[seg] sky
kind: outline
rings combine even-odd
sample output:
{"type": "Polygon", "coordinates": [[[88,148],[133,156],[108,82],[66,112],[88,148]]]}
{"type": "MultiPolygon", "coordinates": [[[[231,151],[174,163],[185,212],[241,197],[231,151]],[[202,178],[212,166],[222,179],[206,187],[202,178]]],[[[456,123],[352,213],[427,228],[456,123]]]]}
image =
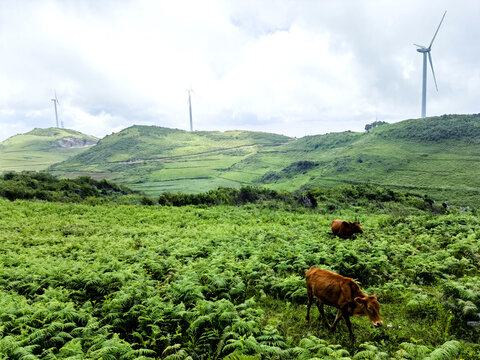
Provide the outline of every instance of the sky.
{"type": "Polygon", "coordinates": [[[480,0],[364,0],[274,0],[154,0],[0,0],[0,140],[37,128],[56,127],[53,97],[57,94],[59,118],[66,128],[101,137],[134,125],[151,125],[189,130],[188,89],[192,89],[193,130],[245,130],[269,132],[297,137],[349,130],[362,132],[366,124],[377,120],[391,123],[421,116],[422,56],[413,44],[428,46],[445,11],[445,18],[432,47],[431,53],[438,87],[436,92],[430,67],[427,76],[427,116],[479,113],[480,75],[480,0]]]}

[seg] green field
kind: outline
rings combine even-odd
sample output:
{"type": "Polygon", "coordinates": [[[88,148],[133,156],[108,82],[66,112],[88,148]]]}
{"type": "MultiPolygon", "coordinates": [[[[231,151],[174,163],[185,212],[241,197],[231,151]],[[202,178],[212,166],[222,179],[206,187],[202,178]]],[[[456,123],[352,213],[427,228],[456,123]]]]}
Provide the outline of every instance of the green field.
{"type": "Polygon", "coordinates": [[[385,124],[363,133],[345,132],[303,137],[298,139],[272,134],[243,131],[215,132],[192,132],[148,126],[135,126],[104,138],[95,146],[59,164],[51,166],[48,170],[56,175],[71,177],[82,175],[89,175],[96,178],[107,178],[154,196],[166,191],[190,193],[196,193],[215,189],[220,186],[239,187],[246,184],[260,185],[279,190],[293,190],[317,187],[332,187],[343,184],[374,184],[430,196],[436,201],[458,207],[480,206],[480,181],[478,164],[480,160],[480,117],[476,115],[445,115],[438,117],[407,120],[393,124],[385,124]]]}
{"type": "Polygon", "coordinates": [[[60,164],[51,167],[49,171],[55,175],[72,177],[78,174],[87,174],[93,177],[104,177],[129,186],[134,189],[144,191],[151,195],[158,195],[164,191],[183,192],[187,190],[196,193],[214,189],[220,186],[238,187],[245,183],[251,183],[248,179],[236,178],[228,175],[227,169],[265,148],[276,147],[292,139],[281,135],[244,131],[210,132],[197,132],[191,133],[181,130],[161,128],[152,126],[134,126],[116,134],[105,137],[93,148],[60,164]]]}
{"type": "MultiPolygon", "coordinates": [[[[317,209],[289,208],[275,202],[241,206],[193,206],[179,207],[69,204],[0,200],[0,359],[374,359],[480,359],[479,333],[480,309],[480,221],[476,213],[455,211],[441,215],[388,202],[368,201],[366,197],[355,205],[317,209]],[[310,326],[305,323],[306,308],[305,271],[311,266],[319,266],[354,278],[366,293],[378,292],[384,326],[375,330],[364,317],[352,319],[356,341],[351,345],[345,324],[341,323],[334,334],[324,327],[314,306],[310,326]],[[329,234],[331,221],[336,218],[352,219],[359,217],[365,232],[351,240],[341,240],[329,234]]],[[[328,316],[333,319],[334,311],[329,309],[328,316]]]]}
{"type": "Polygon", "coordinates": [[[69,158],[82,152],[96,143],[98,139],[94,137],[85,135],[73,130],[54,128],[48,128],[46,129],[35,129],[25,134],[17,135],[10,138],[0,143],[0,171],[37,171],[46,169],[53,164],[61,162],[69,158]]]}

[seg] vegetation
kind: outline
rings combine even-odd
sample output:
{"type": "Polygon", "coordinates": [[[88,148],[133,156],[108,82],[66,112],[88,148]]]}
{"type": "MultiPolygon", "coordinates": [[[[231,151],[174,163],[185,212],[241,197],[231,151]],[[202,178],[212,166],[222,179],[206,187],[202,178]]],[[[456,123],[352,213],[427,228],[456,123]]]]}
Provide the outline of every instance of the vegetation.
{"type": "Polygon", "coordinates": [[[408,120],[393,124],[386,124],[376,127],[365,133],[356,133],[348,132],[305,137],[272,150],[258,153],[231,167],[232,170],[249,174],[262,168],[262,173],[255,179],[272,189],[292,191],[301,188],[324,187],[333,187],[342,184],[373,184],[407,192],[414,192],[422,195],[426,194],[434,200],[456,206],[479,206],[480,183],[473,165],[480,158],[480,148],[478,144],[480,140],[480,124],[478,115],[445,115],[440,117],[408,120]],[[300,159],[318,164],[307,171],[301,170],[292,176],[290,169],[300,159]]]}
{"type": "Polygon", "coordinates": [[[153,196],[157,196],[165,192],[176,193],[202,193],[222,187],[237,188],[247,185],[261,185],[277,191],[295,191],[301,189],[334,187],[344,184],[372,184],[407,192],[413,192],[456,207],[480,206],[480,183],[475,166],[480,156],[480,126],[478,115],[445,115],[438,117],[408,120],[393,124],[370,123],[369,131],[364,133],[346,132],[304,137],[295,139],[273,134],[238,131],[224,132],[192,132],[148,126],[135,126],[104,138],[95,147],[50,168],[54,174],[69,177],[89,175],[96,178],[107,178],[153,196]]]}
{"type": "Polygon", "coordinates": [[[334,188],[314,188],[303,191],[291,192],[281,192],[266,188],[249,186],[243,186],[239,189],[223,187],[203,193],[191,194],[165,192],[159,196],[158,200],[106,180],[96,180],[86,176],[73,179],[59,179],[47,173],[30,173],[7,173],[0,176],[0,196],[12,201],[17,199],[36,200],[43,200],[53,202],[84,202],[92,205],[103,203],[154,205],[156,203],[169,206],[204,205],[208,206],[257,204],[264,206],[294,210],[301,208],[311,208],[324,213],[329,211],[350,208],[377,211],[393,211],[404,214],[411,214],[426,211],[438,214],[447,212],[448,207],[445,203],[440,204],[427,197],[422,197],[372,185],[346,185],[334,188]]]}
{"type": "Polygon", "coordinates": [[[210,206],[217,205],[241,205],[249,203],[255,203],[274,202],[279,203],[283,206],[291,206],[295,207],[309,205],[301,203],[301,198],[297,195],[285,192],[281,193],[268,189],[245,186],[239,189],[233,188],[220,188],[203,193],[195,194],[170,193],[166,192],[159,196],[158,201],[160,205],[178,206],[197,205],[206,205],[210,206]]]}
{"type": "MultiPolygon", "coordinates": [[[[173,193],[165,192],[158,197],[158,204],[172,206],[203,205],[209,206],[220,205],[241,205],[252,203],[272,207],[289,209],[306,208],[318,208],[320,212],[354,206],[373,207],[374,210],[393,207],[408,212],[415,208],[422,211],[427,210],[437,213],[442,213],[447,210],[446,206],[437,204],[430,199],[370,185],[350,185],[336,188],[323,189],[315,188],[300,192],[282,192],[260,187],[244,186],[239,189],[233,188],[220,188],[203,193],[193,194],[173,193]]],[[[17,199],[40,200],[59,202],[84,202],[92,205],[109,202],[125,204],[155,205],[155,199],[106,180],[98,181],[88,177],[81,177],[73,179],[59,179],[47,173],[26,173],[7,173],[0,177],[0,196],[12,201],[17,199]]]]}
{"type": "MultiPolygon", "coordinates": [[[[480,261],[479,179],[474,165],[480,156],[478,115],[448,115],[371,127],[368,133],[347,132],[292,139],[272,134],[245,132],[195,132],[136,126],[105,138],[96,147],[53,167],[57,174],[86,175],[112,178],[148,192],[148,196],[111,182],[83,176],[62,180],[46,173],[3,173],[0,180],[0,359],[412,359],[479,359],[480,355],[480,261]],[[355,279],[366,293],[378,293],[384,327],[375,329],[364,319],[352,319],[357,341],[351,345],[344,323],[332,334],[313,311],[311,324],[305,324],[306,305],[305,272],[310,266],[319,266],[355,279]],[[365,232],[350,240],[337,239],[330,232],[330,223],[334,219],[359,220],[365,232]]],[[[30,149],[36,154],[41,138],[47,155],[65,136],[61,129],[38,129],[27,135],[35,138],[30,149]]],[[[15,143],[27,150],[27,140],[13,137],[0,145],[0,152],[15,143]]],[[[336,311],[328,308],[327,316],[333,319],[336,311]]]]}
{"type": "Polygon", "coordinates": [[[43,170],[55,163],[61,162],[75,155],[96,144],[98,139],[92,136],[85,135],[79,132],[67,129],[53,128],[41,129],[37,128],[27,133],[14,136],[0,143],[0,171],[26,171],[24,170],[36,171],[43,170]]]}
{"type": "Polygon", "coordinates": [[[88,177],[81,177],[74,179],[58,179],[47,173],[10,173],[0,175],[0,196],[12,201],[18,199],[29,199],[42,200],[56,202],[86,202],[92,204],[96,204],[102,202],[112,202],[135,203],[148,201],[146,197],[134,192],[127,188],[105,180],[98,181],[88,177]]]}
{"type": "MultiPolygon", "coordinates": [[[[92,206],[87,203],[0,200],[0,342],[0,359],[359,359],[474,359],[480,357],[480,295],[480,220],[473,211],[462,212],[433,203],[430,199],[367,185],[349,186],[332,189],[313,188],[297,195],[250,187],[242,189],[218,189],[211,197],[249,200],[240,206],[221,205],[208,206],[210,200],[194,205],[178,202],[181,207],[153,205],[146,197],[144,206],[120,205],[111,202],[92,206]],[[384,327],[375,329],[364,319],[352,319],[357,341],[351,345],[345,324],[341,323],[334,334],[327,330],[315,310],[309,325],[305,323],[306,306],[305,271],[311,266],[319,266],[354,278],[365,292],[378,294],[384,327]],[[330,234],[330,223],[334,218],[359,219],[365,232],[350,240],[337,239],[330,234]]],[[[7,175],[6,181],[33,181],[38,174],[29,178],[18,174],[7,175]]],[[[162,198],[172,203],[181,200],[181,194],[171,194],[162,198]]],[[[330,308],[326,316],[333,318],[335,311],[330,308]]]]}
{"type": "Polygon", "coordinates": [[[388,124],[387,122],[383,121],[374,121],[373,123],[365,125],[365,131],[369,131],[374,128],[383,125],[388,124]]]}
{"type": "Polygon", "coordinates": [[[377,135],[390,138],[405,139],[410,139],[422,142],[435,142],[459,140],[469,144],[480,144],[480,114],[472,115],[445,115],[438,117],[409,120],[396,124],[392,124],[388,130],[384,127],[377,132],[377,135]]]}
{"type": "Polygon", "coordinates": [[[333,188],[313,188],[300,192],[279,192],[270,189],[250,186],[244,186],[239,189],[231,188],[220,188],[203,193],[195,194],[171,193],[166,192],[159,196],[158,201],[160,205],[176,206],[199,205],[242,205],[251,203],[272,208],[280,208],[292,210],[311,208],[320,213],[327,213],[335,210],[348,209],[353,209],[357,211],[370,211],[392,213],[402,215],[429,212],[433,214],[442,214],[448,211],[446,204],[435,203],[432,199],[412,194],[408,194],[386,188],[363,184],[361,185],[345,185],[333,188]]]}
{"type": "Polygon", "coordinates": [[[219,174],[233,164],[255,153],[260,149],[277,146],[290,140],[290,138],[274,134],[244,131],[210,132],[189,132],[152,126],[133,126],[118,133],[105,137],[93,148],[60,164],[52,166],[49,171],[56,175],[65,176],[89,175],[96,178],[105,177],[146,193],[152,196],[166,191],[173,192],[203,192],[220,187],[238,187],[241,181],[224,178],[219,174]]]}

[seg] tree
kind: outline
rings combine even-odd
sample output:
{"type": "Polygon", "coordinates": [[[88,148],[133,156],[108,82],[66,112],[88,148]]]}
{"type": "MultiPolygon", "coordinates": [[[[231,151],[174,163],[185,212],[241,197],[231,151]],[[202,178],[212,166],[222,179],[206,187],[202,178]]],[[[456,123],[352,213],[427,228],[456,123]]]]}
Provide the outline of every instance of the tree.
{"type": "Polygon", "coordinates": [[[388,123],[384,121],[376,121],[370,124],[365,125],[365,130],[368,131],[369,131],[374,128],[388,123]]]}

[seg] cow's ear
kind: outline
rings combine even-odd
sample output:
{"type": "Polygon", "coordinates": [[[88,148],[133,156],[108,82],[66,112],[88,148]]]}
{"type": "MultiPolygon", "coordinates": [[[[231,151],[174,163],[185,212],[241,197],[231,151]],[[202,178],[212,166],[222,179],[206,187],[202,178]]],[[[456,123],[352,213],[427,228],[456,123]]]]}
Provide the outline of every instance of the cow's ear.
{"type": "Polygon", "coordinates": [[[360,304],[360,305],[365,303],[365,301],[360,297],[355,297],[354,300],[356,303],[360,304]]]}
{"type": "Polygon", "coordinates": [[[377,293],[374,293],[370,296],[373,296],[376,300],[377,298],[377,293]]]}

